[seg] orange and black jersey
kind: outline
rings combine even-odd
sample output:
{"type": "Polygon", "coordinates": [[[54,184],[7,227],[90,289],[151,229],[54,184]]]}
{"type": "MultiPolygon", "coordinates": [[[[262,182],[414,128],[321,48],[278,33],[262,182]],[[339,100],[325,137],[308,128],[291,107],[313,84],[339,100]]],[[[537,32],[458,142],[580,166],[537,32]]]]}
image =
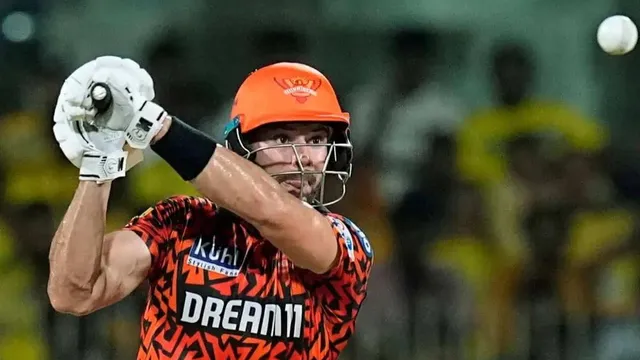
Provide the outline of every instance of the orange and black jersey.
{"type": "Polygon", "coordinates": [[[356,315],[366,295],[367,281],[372,263],[372,250],[364,234],[349,220],[336,214],[326,213],[332,222],[340,253],[337,265],[325,274],[319,275],[295,266],[284,254],[259,235],[252,226],[229,212],[218,209],[207,199],[182,196],[165,200],[131,221],[127,226],[146,242],[152,257],[152,267],[149,275],[150,289],[141,324],[141,342],[137,359],[214,359],[218,360],[263,359],[337,359],[353,332],[356,315]]]}

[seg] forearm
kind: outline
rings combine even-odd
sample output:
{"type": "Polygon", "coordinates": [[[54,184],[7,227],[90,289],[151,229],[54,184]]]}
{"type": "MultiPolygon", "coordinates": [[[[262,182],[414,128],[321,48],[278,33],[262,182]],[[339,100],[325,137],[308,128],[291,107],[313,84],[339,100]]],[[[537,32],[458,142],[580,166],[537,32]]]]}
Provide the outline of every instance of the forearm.
{"type": "Polygon", "coordinates": [[[218,205],[235,213],[252,224],[259,226],[270,222],[269,219],[277,215],[279,210],[291,205],[296,199],[290,196],[274,179],[253,163],[241,160],[240,156],[225,148],[219,147],[205,168],[196,178],[191,181],[198,191],[218,205]]]}
{"type": "Polygon", "coordinates": [[[297,265],[318,272],[325,272],[334,261],[337,253],[337,246],[331,225],[324,216],[310,207],[304,206],[301,200],[291,195],[274,179],[260,167],[226,148],[217,145],[205,135],[193,132],[182,123],[176,123],[178,127],[168,130],[173,122],[167,121],[164,128],[157,136],[154,150],[168,162],[184,179],[188,180],[206,197],[219,206],[236,214],[251,224],[267,239],[275,246],[281,250],[297,265]],[[190,165],[186,170],[185,163],[190,165]]]}
{"type": "MultiPolygon", "coordinates": [[[[198,190],[202,194],[221,207],[233,212],[254,225],[259,226],[264,223],[268,223],[276,215],[278,211],[290,205],[297,200],[292,197],[270,176],[259,167],[251,162],[243,160],[240,156],[219,145],[201,172],[190,181],[198,190]]],[[[172,118],[170,117],[165,120],[163,127],[154,139],[154,143],[163,138],[167,133],[172,123],[172,118]]]]}
{"type": "Polygon", "coordinates": [[[100,274],[107,204],[111,185],[107,183],[100,185],[93,182],[80,182],[73,199],[53,238],[49,255],[50,271],[48,290],[52,303],[56,302],[77,301],[90,297],[95,283],[100,274]]]}

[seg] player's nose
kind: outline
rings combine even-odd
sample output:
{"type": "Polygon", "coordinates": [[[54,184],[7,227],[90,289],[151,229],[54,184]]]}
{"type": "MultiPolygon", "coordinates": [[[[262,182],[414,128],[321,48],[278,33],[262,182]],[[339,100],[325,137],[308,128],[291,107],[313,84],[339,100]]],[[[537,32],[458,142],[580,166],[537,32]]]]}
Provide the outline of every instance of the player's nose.
{"type": "Polygon", "coordinates": [[[296,146],[292,159],[292,163],[299,166],[304,169],[312,165],[312,161],[310,153],[311,150],[309,146],[296,146]]]}

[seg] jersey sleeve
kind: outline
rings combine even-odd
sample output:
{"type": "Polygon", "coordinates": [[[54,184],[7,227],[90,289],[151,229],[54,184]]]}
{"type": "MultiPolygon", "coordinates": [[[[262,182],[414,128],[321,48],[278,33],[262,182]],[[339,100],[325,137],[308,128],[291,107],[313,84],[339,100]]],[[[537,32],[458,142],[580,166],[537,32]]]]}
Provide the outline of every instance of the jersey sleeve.
{"type": "Polygon", "coordinates": [[[360,307],[366,296],[369,276],[373,262],[373,251],[365,234],[352,222],[347,218],[333,214],[327,215],[331,221],[338,247],[338,260],[332,269],[324,274],[315,274],[307,271],[307,284],[311,286],[313,293],[324,308],[328,320],[334,323],[348,323],[355,320],[360,307]]]}
{"type": "Polygon", "coordinates": [[[167,255],[169,250],[176,240],[183,237],[188,222],[193,215],[196,208],[200,207],[204,204],[204,200],[188,196],[175,196],[159,202],[154,206],[149,208],[141,214],[132,218],[125,228],[134,232],[144,241],[150,252],[152,261],[149,276],[151,279],[155,276],[161,268],[163,262],[167,255]]]}

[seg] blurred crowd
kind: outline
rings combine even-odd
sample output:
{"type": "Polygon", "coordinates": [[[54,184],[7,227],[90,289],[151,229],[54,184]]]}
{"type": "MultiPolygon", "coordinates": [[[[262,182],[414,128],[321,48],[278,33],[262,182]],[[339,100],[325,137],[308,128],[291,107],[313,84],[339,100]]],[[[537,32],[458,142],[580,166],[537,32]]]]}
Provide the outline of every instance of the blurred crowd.
{"type": "MultiPolygon", "coordinates": [[[[640,359],[640,246],[637,203],[640,198],[640,175],[611,146],[609,131],[601,120],[590,118],[560,99],[536,98],[532,90],[537,79],[536,55],[525,43],[503,42],[494,44],[486,74],[493,80],[491,108],[471,108],[451,85],[438,80],[435,59],[443,47],[439,33],[417,28],[389,33],[386,70],[371,77],[369,83],[353,84],[339,94],[344,108],[352,114],[352,140],[355,152],[354,169],[345,198],[331,209],[353,219],[368,235],[375,252],[375,264],[369,286],[369,297],[362,308],[357,333],[345,359],[640,359]]],[[[78,171],[61,155],[52,133],[52,113],[59,88],[71,69],[48,63],[22,69],[11,90],[16,102],[0,110],[0,359],[122,359],[134,357],[145,291],[144,287],[121,303],[81,319],[55,313],[48,304],[46,289],[49,242],[75,190],[78,171]]],[[[189,72],[187,54],[180,37],[166,36],[148,46],[145,59],[137,59],[154,78],[158,102],[171,112],[220,140],[233,97],[206,79],[189,72]]],[[[108,230],[119,229],[131,217],[165,197],[176,194],[197,194],[150,151],[143,162],[115,184],[109,207],[108,230]]],[[[277,61],[303,61],[312,64],[303,35],[287,30],[262,31],[246,39],[251,44],[253,69],[277,61]]]]}

